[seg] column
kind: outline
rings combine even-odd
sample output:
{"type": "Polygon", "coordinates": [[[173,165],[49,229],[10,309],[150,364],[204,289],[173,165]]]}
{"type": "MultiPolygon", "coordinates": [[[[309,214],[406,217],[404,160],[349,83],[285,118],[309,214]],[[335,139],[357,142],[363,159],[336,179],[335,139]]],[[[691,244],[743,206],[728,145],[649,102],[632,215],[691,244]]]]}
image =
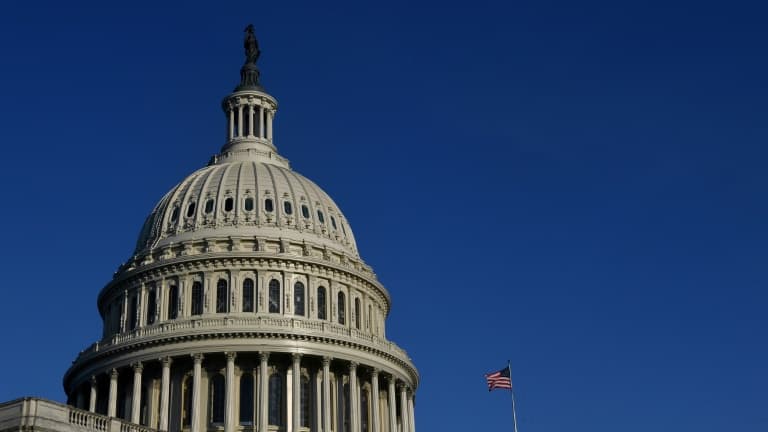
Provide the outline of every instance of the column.
{"type": "MultiPolygon", "coordinates": [[[[259,379],[261,388],[259,400],[259,432],[267,432],[268,422],[268,380],[267,373],[269,353],[267,352],[260,352],[260,374],[259,379]]],[[[198,432],[197,430],[192,432],[198,432]]]]}
{"type": "Polygon", "coordinates": [[[254,135],[254,109],[252,104],[248,104],[248,108],[249,128],[249,132],[248,136],[251,137],[255,136],[254,135]]]}
{"type": "Polygon", "coordinates": [[[234,136],[234,108],[230,104],[229,109],[229,125],[228,136],[229,140],[232,140],[234,136]]]}
{"type": "Polygon", "coordinates": [[[358,364],[355,362],[350,362],[349,371],[349,381],[350,403],[350,425],[353,432],[360,432],[358,415],[359,409],[359,399],[357,377],[356,373],[358,364]]]}
{"type": "Polygon", "coordinates": [[[407,387],[403,384],[399,384],[400,396],[400,405],[401,409],[400,414],[402,429],[403,432],[407,432],[409,431],[407,411],[408,411],[407,404],[407,387]]]}
{"type": "Polygon", "coordinates": [[[263,113],[264,111],[263,106],[259,105],[258,116],[259,125],[258,129],[258,137],[260,138],[264,138],[265,134],[264,133],[264,124],[263,113]]]}
{"type": "Polygon", "coordinates": [[[238,105],[238,136],[241,137],[243,136],[243,107],[242,105],[238,105]]]}
{"type": "Polygon", "coordinates": [[[162,364],[161,387],[159,421],[159,430],[162,432],[168,431],[169,422],[170,380],[170,367],[172,361],[170,357],[161,358],[162,364]]]}
{"type": "Polygon", "coordinates": [[[94,375],[90,379],[90,384],[89,407],[89,412],[95,413],[96,409],[97,391],[97,379],[94,375]]]}
{"type": "Polygon", "coordinates": [[[270,141],[272,141],[273,135],[273,117],[274,115],[272,111],[267,111],[266,128],[266,138],[270,141]]]}
{"type": "Polygon", "coordinates": [[[301,426],[300,423],[301,416],[300,397],[300,382],[301,384],[300,366],[301,354],[297,353],[292,354],[293,364],[292,383],[293,390],[292,394],[293,398],[292,409],[293,413],[292,418],[293,430],[298,431],[301,426]]]}
{"type": "Polygon", "coordinates": [[[380,428],[379,419],[379,391],[378,372],[377,368],[372,371],[371,377],[372,393],[370,397],[370,402],[372,409],[372,423],[371,432],[379,432],[380,428]]]}
{"type": "Polygon", "coordinates": [[[396,413],[396,408],[395,385],[395,380],[394,376],[390,376],[388,385],[389,413],[390,432],[397,432],[396,413]]]}
{"type": "Polygon", "coordinates": [[[234,374],[234,364],[236,353],[234,352],[226,352],[226,372],[225,395],[225,432],[234,432],[235,425],[234,406],[234,386],[235,381],[234,374]]]}
{"type": "Polygon", "coordinates": [[[330,407],[331,409],[330,390],[330,374],[329,367],[331,358],[326,356],[322,358],[323,378],[322,388],[323,410],[323,414],[322,418],[323,424],[322,432],[330,432],[331,428],[331,414],[330,407]]]}
{"type": "Polygon", "coordinates": [[[193,359],[193,380],[192,405],[191,432],[201,432],[200,417],[202,405],[201,404],[201,374],[202,376],[201,366],[203,358],[202,354],[198,353],[192,355],[193,359]]]}
{"type": "Polygon", "coordinates": [[[141,362],[138,362],[133,365],[134,374],[133,383],[133,387],[131,411],[131,422],[135,424],[139,424],[140,420],[141,389],[141,385],[143,366],[141,362]]]}
{"type": "Polygon", "coordinates": [[[117,408],[117,393],[118,377],[118,373],[116,369],[112,369],[110,373],[109,399],[108,404],[108,417],[115,417],[117,408]]]}
{"type": "Polygon", "coordinates": [[[415,432],[414,411],[414,395],[412,391],[408,398],[408,419],[410,430],[410,432],[415,432]]]}

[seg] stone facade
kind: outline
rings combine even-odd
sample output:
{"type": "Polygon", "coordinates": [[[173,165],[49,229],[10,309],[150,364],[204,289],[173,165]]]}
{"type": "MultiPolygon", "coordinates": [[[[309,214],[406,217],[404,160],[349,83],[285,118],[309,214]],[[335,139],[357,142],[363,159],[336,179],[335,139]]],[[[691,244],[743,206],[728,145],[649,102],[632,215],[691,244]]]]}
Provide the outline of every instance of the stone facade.
{"type": "Polygon", "coordinates": [[[209,165],[189,175],[159,201],[144,224],[133,255],[98,294],[98,308],[103,321],[103,338],[80,353],[63,378],[69,406],[37,399],[23,399],[0,405],[0,430],[85,430],[102,432],[155,431],[414,432],[414,400],[419,376],[407,353],[386,338],[385,321],[391,306],[390,295],[359,255],[350,225],[334,201],[314,183],[290,169],[288,161],[277,153],[272,129],[278,102],[252,81],[258,78],[252,47],[247,66],[250,81],[222,101],[226,127],[225,144],[209,165]]]}

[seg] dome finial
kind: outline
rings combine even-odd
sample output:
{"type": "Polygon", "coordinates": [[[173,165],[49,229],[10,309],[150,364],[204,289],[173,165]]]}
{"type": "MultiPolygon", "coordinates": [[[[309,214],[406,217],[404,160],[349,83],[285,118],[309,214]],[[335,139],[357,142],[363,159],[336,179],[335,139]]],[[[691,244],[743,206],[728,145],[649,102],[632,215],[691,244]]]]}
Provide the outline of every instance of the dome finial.
{"type": "Polygon", "coordinates": [[[241,82],[235,90],[257,89],[262,90],[259,81],[260,72],[256,64],[261,52],[259,48],[257,40],[254,33],[254,28],[253,24],[249,24],[245,29],[244,47],[245,53],[245,62],[240,71],[241,77],[241,82]]]}

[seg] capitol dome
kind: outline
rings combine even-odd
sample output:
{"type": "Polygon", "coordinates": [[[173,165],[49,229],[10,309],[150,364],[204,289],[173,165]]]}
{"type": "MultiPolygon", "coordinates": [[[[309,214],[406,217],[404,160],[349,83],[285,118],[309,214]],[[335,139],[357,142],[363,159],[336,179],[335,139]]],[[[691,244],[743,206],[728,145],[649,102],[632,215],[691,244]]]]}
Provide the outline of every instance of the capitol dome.
{"type": "Polygon", "coordinates": [[[119,431],[202,432],[414,432],[414,399],[420,376],[406,352],[386,337],[385,322],[391,307],[390,295],[359,255],[351,227],[338,206],[318,185],[292,170],[273,142],[273,123],[278,103],[262,86],[256,62],[260,53],[251,25],[246,30],[245,46],[246,60],[241,69],[241,83],[222,102],[226,125],[224,145],[208,165],[191,173],[161,198],[144,222],[134,252],[100,291],[97,303],[103,323],[102,338],[80,353],[64,376],[64,389],[74,410],[69,422],[97,432],[107,432],[109,419],[122,422],[119,431]]]}

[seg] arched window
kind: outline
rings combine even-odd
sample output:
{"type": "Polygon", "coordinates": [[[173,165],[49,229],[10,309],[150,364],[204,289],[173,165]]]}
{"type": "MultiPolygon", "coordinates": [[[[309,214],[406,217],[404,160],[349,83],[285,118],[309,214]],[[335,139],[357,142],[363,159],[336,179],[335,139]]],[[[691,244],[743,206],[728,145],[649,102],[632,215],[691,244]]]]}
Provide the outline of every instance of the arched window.
{"type": "Polygon", "coordinates": [[[251,374],[245,373],[240,380],[240,402],[239,421],[240,425],[253,425],[254,413],[254,380],[251,374]]]}
{"type": "Polygon", "coordinates": [[[128,313],[129,313],[128,322],[129,326],[129,330],[135,330],[137,326],[138,320],[137,322],[138,314],[138,300],[137,296],[132,296],[130,300],[130,305],[128,313]]]}
{"type": "Polygon", "coordinates": [[[268,198],[264,200],[265,211],[267,212],[271,212],[274,210],[273,203],[272,199],[268,198]]]}
{"type": "Polygon", "coordinates": [[[157,301],[156,303],[157,289],[153,289],[148,292],[147,307],[147,324],[149,325],[154,324],[156,316],[156,311],[157,301]]]}
{"type": "Polygon", "coordinates": [[[228,286],[227,281],[223,279],[219,279],[217,283],[216,300],[216,313],[226,313],[229,311],[228,304],[228,286]]]}
{"type": "Polygon", "coordinates": [[[339,324],[345,325],[346,321],[345,295],[343,291],[339,291],[338,294],[338,320],[339,324]]]}
{"type": "Polygon", "coordinates": [[[355,298],[355,327],[359,330],[361,327],[361,305],[360,300],[359,298],[355,298]]]}
{"type": "Polygon", "coordinates": [[[191,311],[191,315],[202,315],[203,309],[203,297],[202,282],[198,281],[194,281],[192,287],[192,292],[191,294],[192,298],[191,311]]]}
{"type": "Polygon", "coordinates": [[[178,315],[178,286],[174,284],[169,286],[168,295],[168,319],[176,319],[178,315]]]}
{"type": "Polygon", "coordinates": [[[369,392],[367,388],[363,388],[361,393],[360,408],[361,432],[369,432],[369,392]]]}
{"type": "Polygon", "coordinates": [[[209,402],[210,400],[210,419],[212,424],[219,425],[224,423],[225,407],[225,380],[222,374],[215,374],[211,380],[209,402]]]}
{"type": "Polygon", "coordinates": [[[327,310],[326,291],[325,287],[321,286],[317,289],[318,318],[318,319],[323,320],[327,320],[327,310]]]}
{"type": "Polygon", "coordinates": [[[244,203],[244,209],[247,211],[252,211],[254,206],[254,202],[253,198],[249,197],[246,197],[244,203]]]}
{"type": "Polygon", "coordinates": [[[310,427],[310,383],[308,377],[302,375],[300,383],[300,427],[310,427]]]}
{"type": "Polygon", "coordinates": [[[282,378],[279,373],[275,372],[269,376],[269,394],[268,417],[268,422],[270,426],[282,426],[282,405],[283,399],[282,378]]]}
{"type": "Polygon", "coordinates": [[[182,389],[183,398],[182,396],[182,414],[181,412],[182,426],[185,427],[191,427],[192,411],[192,401],[193,385],[193,381],[191,376],[187,376],[183,382],[182,389]]]}
{"type": "Polygon", "coordinates": [[[254,312],[254,280],[248,278],[243,281],[242,304],[242,312],[254,312]]]}
{"type": "Polygon", "coordinates": [[[269,284],[269,313],[280,313],[280,283],[276,279],[272,279],[269,284]]]}
{"type": "Polygon", "coordinates": [[[294,288],[294,315],[305,316],[305,288],[303,283],[299,281],[295,283],[294,288]]]}

